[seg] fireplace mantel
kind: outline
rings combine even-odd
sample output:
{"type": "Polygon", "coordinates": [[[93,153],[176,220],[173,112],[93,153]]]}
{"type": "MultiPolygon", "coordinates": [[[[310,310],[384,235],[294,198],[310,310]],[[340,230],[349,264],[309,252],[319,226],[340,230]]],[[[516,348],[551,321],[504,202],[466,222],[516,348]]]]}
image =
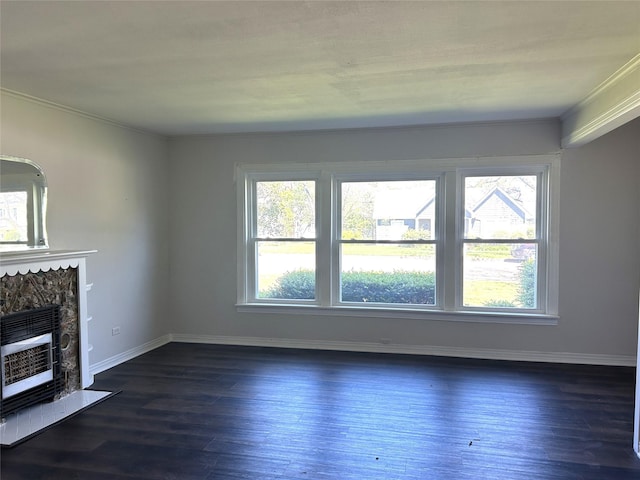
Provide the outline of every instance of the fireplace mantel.
{"type": "Polygon", "coordinates": [[[75,268],[79,266],[80,260],[85,258],[89,255],[97,252],[97,250],[42,250],[34,249],[34,250],[14,252],[0,252],[0,277],[6,274],[13,276],[19,273],[24,274],[29,272],[36,273],[39,271],[47,271],[52,269],[69,268],[75,268]]]}
{"type": "Polygon", "coordinates": [[[87,293],[93,285],[86,282],[86,258],[90,255],[97,252],[97,250],[35,250],[14,252],[10,253],[4,252],[0,253],[0,278],[6,275],[10,277],[32,273],[45,272],[71,268],[75,268],[77,272],[78,332],[80,379],[80,389],[88,388],[93,382],[93,376],[90,371],[89,354],[92,348],[89,339],[88,331],[91,318],[87,312],[87,293]]]}

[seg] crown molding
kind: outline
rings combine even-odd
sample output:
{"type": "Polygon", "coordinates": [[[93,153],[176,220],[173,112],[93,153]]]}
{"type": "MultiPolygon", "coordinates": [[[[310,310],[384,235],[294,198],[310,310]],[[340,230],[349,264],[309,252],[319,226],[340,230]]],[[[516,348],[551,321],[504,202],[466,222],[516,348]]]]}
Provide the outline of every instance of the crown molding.
{"type": "Polygon", "coordinates": [[[16,91],[0,87],[0,93],[14,98],[57,110],[118,128],[146,135],[162,138],[167,138],[167,136],[151,131],[138,128],[104,117],[86,112],[64,105],[16,91]]]}
{"type": "Polygon", "coordinates": [[[562,128],[562,147],[577,147],[589,142],[640,116],[640,54],[638,54],[597,87],[580,102],[561,116],[562,128]]]}

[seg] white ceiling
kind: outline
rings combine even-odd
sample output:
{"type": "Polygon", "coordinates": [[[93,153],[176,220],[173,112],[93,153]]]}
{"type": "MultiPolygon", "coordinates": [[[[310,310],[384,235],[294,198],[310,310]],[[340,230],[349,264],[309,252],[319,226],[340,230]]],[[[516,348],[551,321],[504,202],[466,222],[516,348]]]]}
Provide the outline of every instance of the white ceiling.
{"type": "Polygon", "coordinates": [[[341,1],[337,2],[269,1],[162,1],[0,1],[1,33],[0,81],[2,88],[43,99],[134,127],[169,135],[200,133],[325,129],[556,117],[567,111],[640,51],[640,1],[530,1],[412,1],[341,1]]]}

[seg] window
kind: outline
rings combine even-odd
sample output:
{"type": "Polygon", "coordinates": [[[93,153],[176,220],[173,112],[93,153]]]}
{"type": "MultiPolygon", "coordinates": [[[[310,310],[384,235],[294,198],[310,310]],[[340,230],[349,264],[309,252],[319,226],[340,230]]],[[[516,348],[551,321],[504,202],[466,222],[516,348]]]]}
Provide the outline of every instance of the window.
{"type": "Polygon", "coordinates": [[[377,304],[435,305],[436,270],[435,265],[437,247],[435,236],[426,220],[435,220],[435,211],[437,180],[349,181],[338,180],[336,184],[339,190],[340,205],[337,216],[340,229],[338,234],[339,294],[336,299],[341,303],[377,304]]]}
{"type": "Polygon", "coordinates": [[[544,244],[542,233],[544,229],[538,222],[538,205],[544,202],[539,196],[542,174],[534,175],[508,175],[464,176],[464,229],[462,262],[463,266],[463,303],[464,307],[537,309],[537,279],[539,251],[544,244]],[[490,292],[488,299],[486,292],[490,292]]]}
{"type": "Polygon", "coordinates": [[[4,191],[0,193],[0,222],[0,244],[27,244],[29,237],[29,222],[28,195],[27,191],[4,191]]]}
{"type": "Polygon", "coordinates": [[[292,311],[311,308],[317,314],[388,315],[424,318],[545,323],[554,322],[557,315],[557,197],[556,186],[559,167],[556,155],[508,158],[461,159],[414,162],[350,164],[239,166],[237,178],[242,180],[239,190],[238,308],[292,311]]]}
{"type": "Polygon", "coordinates": [[[315,299],[315,256],[316,247],[315,226],[315,182],[311,180],[291,180],[287,181],[255,181],[252,185],[255,189],[255,223],[251,240],[251,249],[255,263],[255,278],[256,284],[254,290],[257,299],[272,299],[306,301],[315,299]]]}

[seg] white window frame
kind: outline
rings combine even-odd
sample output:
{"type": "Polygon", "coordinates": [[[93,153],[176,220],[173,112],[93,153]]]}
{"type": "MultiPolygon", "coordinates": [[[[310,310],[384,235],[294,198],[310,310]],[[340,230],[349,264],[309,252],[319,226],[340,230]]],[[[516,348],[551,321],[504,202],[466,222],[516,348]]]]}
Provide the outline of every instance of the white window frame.
{"type": "Polygon", "coordinates": [[[506,157],[485,157],[384,162],[355,162],[312,164],[265,164],[236,166],[236,178],[238,214],[237,310],[243,312],[266,313],[281,313],[369,317],[400,318],[478,322],[530,324],[556,324],[558,319],[558,274],[559,186],[560,162],[558,154],[506,157]],[[386,304],[364,305],[339,301],[340,182],[359,181],[423,180],[437,179],[437,223],[434,227],[436,250],[436,306],[386,304]],[[538,309],[468,307],[462,306],[462,249],[464,241],[464,177],[480,175],[522,175],[537,174],[541,179],[538,190],[537,230],[540,243],[538,258],[538,309]],[[273,181],[316,180],[316,298],[312,301],[258,299],[256,293],[256,268],[253,241],[255,230],[252,213],[255,209],[255,181],[273,181]]]}

